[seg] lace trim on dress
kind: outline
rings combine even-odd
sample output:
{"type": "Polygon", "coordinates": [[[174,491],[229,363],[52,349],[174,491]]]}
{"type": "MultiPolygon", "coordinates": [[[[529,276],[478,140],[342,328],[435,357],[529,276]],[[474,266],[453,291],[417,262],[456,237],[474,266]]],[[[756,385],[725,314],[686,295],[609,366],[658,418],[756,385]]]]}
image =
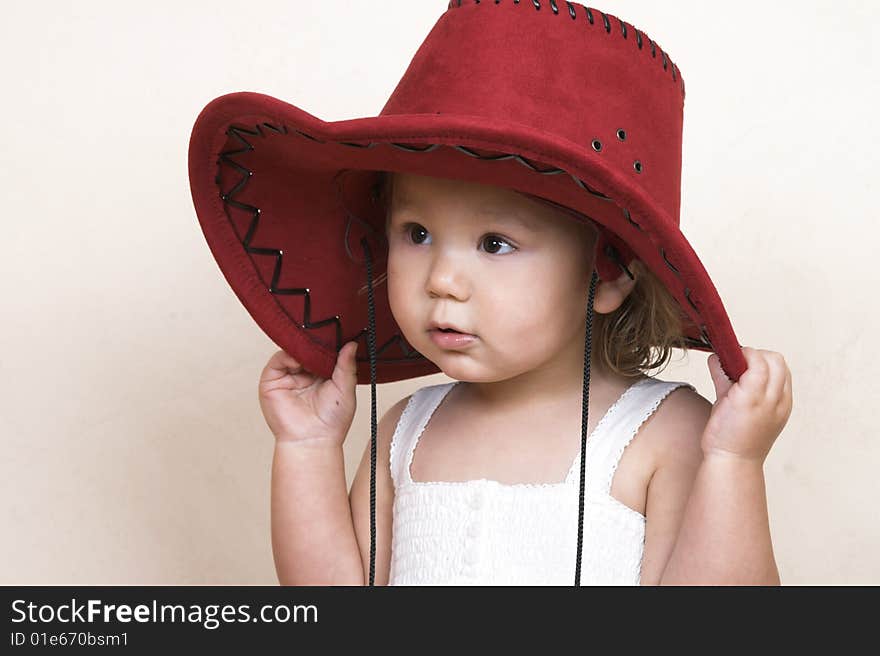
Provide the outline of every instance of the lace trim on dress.
{"type": "Polygon", "coordinates": [[[392,438],[389,451],[389,466],[391,470],[391,476],[396,486],[400,484],[397,476],[396,465],[397,461],[395,455],[400,448],[399,443],[401,431],[409,425],[409,415],[412,413],[418,394],[426,388],[422,388],[411,395],[400,416],[397,422],[392,438]]]}
{"type": "MultiPolygon", "coordinates": [[[[638,433],[641,427],[656,410],[661,402],[673,391],[681,387],[689,387],[696,392],[694,387],[688,383],[676,382],[670,382],[667,387],[658,398],[655,399],[649,406],[645,408],[638,423],[634,427],[627,440],[622,440],[615,448],[612,454],[612,460],[613,464],[609,469],[603,482],[602,490],[611,498],[617,501],[610,493],[614,475],[617,469],[623,453],[626,447],[638,433]]],[[[635,511],[624,504],[620,504],[634,512],[635,511]]]]}

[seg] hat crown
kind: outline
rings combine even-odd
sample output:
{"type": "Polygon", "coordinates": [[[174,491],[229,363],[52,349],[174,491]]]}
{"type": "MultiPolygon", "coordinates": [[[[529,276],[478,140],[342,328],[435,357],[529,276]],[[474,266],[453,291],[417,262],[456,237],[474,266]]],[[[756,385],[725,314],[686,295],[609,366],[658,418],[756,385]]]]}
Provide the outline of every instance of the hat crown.
{"type": "Polygon", "coordinates": [[[581,146],[591,157],[603,159],[622,175],[628,176],[664,209],[671,220],[679,224],[684,83],[677,67],[649,36],[614,16],[579,4],[544,0],[453,0],[425,39],[379,115],[442,114],[477,117],[493,123],[511,121],[555,137],[561,144],[581,146]]]}

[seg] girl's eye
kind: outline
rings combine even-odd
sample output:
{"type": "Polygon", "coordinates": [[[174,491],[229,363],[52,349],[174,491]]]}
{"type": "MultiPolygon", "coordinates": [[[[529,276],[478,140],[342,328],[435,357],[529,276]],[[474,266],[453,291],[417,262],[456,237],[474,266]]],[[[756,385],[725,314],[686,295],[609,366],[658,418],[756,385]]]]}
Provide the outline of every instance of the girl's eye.
{"type": "MultiPolygon", "coordinates": [[[[492,244],[487,251],[491,254],[498,254],[495,244],[507,244],[510,248],[510,253],[518,249],[505,239],[497,235],[490,234],[485,236],[481,242],[483,244],[492,244]]],[[[427,236],[427,230],[422,226],[418,224],[407,224],[404,228],[407,235],[415,244],[419,245],[423,243],[420,236],[423,232],[427,236]]]]}
{"type": "Polygon", "coordinates": [[[413,234],[423,233],[427,234],[427,231],[421,226],[417,224],[409,224],[405,226],[405,231],[408,237],[413,238],[414,243],[418,244],[422,243],[417,239],[412,237],[415,235],[413,234]]]}
{"type": "MultiPolygon", "coordinates": [[[[499,236],[493,235],[487,235],[483,240],[482,244],[507,244],[512,249],[508,252],[512,252],[517,249],[504,239],[499,236]]],[[[487,251],[491,254],[497,254],[497,252],[493,250],[494,251],[487,251]]]]}

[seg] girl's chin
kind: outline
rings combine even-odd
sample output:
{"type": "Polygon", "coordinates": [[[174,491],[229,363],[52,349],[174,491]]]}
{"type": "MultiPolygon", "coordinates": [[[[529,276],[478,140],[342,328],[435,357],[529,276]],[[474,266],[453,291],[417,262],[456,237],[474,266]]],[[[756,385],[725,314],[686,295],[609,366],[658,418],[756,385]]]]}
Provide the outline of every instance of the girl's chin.
{"type": "Polygon", "coordinates": [[[447,351],[437,349],[429,353],[422,353],[432,361],[444,375],[461,382],[475,383],[480,382],[490,382],[494,380],[491,370],[487,373],[481,364],[474,361],[473,356],[465,352],[447,351]]]}

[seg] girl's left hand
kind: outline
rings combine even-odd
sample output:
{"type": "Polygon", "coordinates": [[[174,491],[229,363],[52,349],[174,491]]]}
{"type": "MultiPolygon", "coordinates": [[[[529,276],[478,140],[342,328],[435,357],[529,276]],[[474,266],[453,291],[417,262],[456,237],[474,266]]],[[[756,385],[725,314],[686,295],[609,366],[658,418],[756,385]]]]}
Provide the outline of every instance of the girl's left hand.
{"type": "Polygon", "coordinates": [[[746,460],[763,463],[775,440],[787,422],[792,408],[792,396],[791,373],[782,355],[772,351],[741,347],[747,362],[747,369],[736,383],[731,382],[721,368],[718,356],[713,353],[708,359],[708,364],[716,392],[716,399],[702,437],[703,454],[718,453],[737,456],[746,460]]]}

